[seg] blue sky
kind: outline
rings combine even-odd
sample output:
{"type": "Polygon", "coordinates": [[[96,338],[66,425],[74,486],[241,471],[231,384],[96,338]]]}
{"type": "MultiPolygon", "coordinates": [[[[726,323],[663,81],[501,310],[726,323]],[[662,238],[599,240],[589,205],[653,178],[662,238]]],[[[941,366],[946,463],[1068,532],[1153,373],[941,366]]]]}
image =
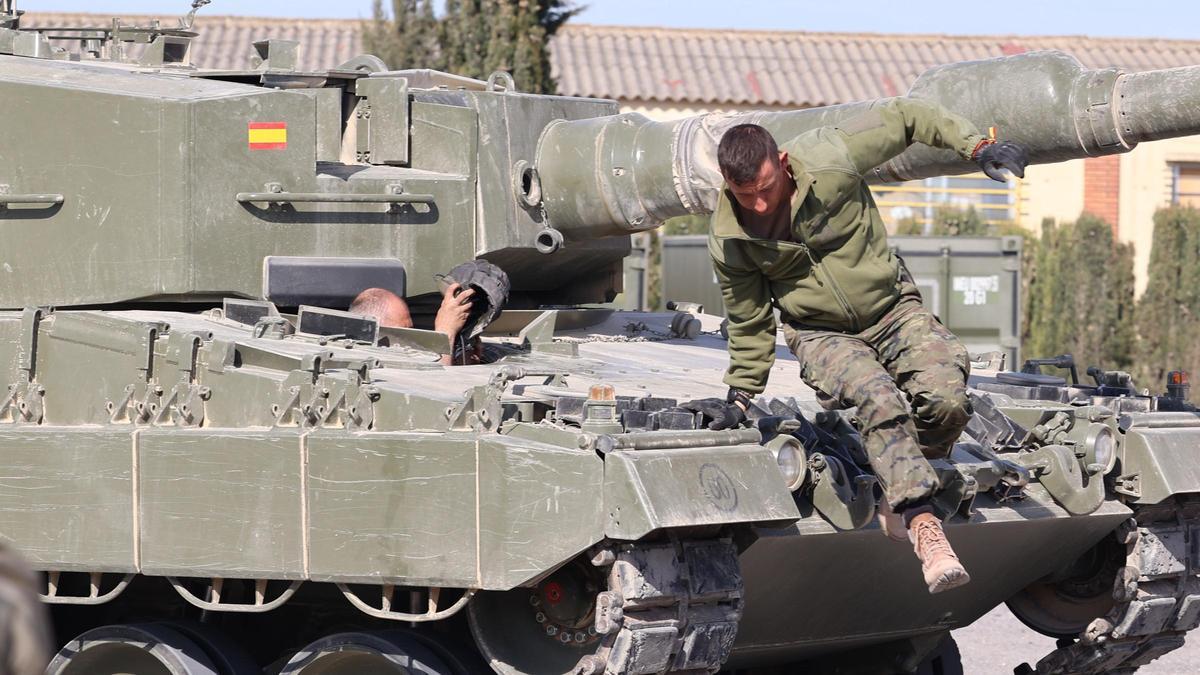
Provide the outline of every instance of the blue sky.
{"type": "MultiPolygon", "coordinates": [[[[849,3],[832,0],[591,0],[578,21],[585,23],[713,28],[973,34],[1073,34],[1200,39],[1200,3],[1193,0],[1141,0],[1135,3],[1113,0],[1001,0],[997,1],[929,0],[857,0],[849,3]]],[[[370,16],[372,0],[214,0],[204,13],[272,16],[357,18],[370,16]]],[[[32,11],[83,11],[119,14],[183,14],[190,0],[18,0],[18,7],[32,11]]]]}

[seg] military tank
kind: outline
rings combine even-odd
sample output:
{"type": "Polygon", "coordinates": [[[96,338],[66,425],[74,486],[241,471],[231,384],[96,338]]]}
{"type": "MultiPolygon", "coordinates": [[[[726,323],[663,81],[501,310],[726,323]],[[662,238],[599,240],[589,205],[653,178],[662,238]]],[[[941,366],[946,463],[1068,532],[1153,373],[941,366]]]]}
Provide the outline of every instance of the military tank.
{"type": "MultiPolygon", "coordinates": [[[[503,72],[483,82],[429,70],[395,70],[367,55],[320,73],[297,70],[295,42],[263,41],[247,70],[209,73],[190,67],[193,12],[177,26],[112,24],[70,29],[26,26],[10,0],[0,7],[0,368],[9,383],[0,410],[0,534],[39,569],[60,642],[47,673],[294,674],[399,673],[954,672],[960,665],[949,633],[1005,602],[1026,624],[1063,640],[1029,671],[1092,673],[1131,670],[1178,646],[1199,621],[1200,425],[1179,372],[1160,396],[1137,390],[1126,374],[1091,369],[1093,384],[1080,383],[1070,358],[1028,362],[1019,373],[983,361],[971,379],[975,416],[950,458],[938,462],[950,537],[975,580],[965,588],[930,597],[910,553],[872,525],[878,494],[849,411],[823,411],[800,383],[785,348],[746,428],[712,432],[685,400],[724,394],[725,345],[717,318],[693,312],[639,313],[604,308],[619,291],[630,236],[673,216],[709,212],[720,185],[714,149],[723,128],[755,120],[782,138],[848,118],[873,103],[650,122],[611,101],[521,94],[503,72]],[[360,289],[383,286],[409,298],[421,327],[440,292],[437,274],[477,257],[504,268],[512,284],[507,307],[483,332],[490,363],[443,367],[448,336],[423,328],[392,328],[344,310],[360,289]]],[[[908,94],[939,102],[1027,146],[1035,163],[1126,151],[1144,140],[1199,133],[1197,68],[1131,74],[1086,70],[1066,54],[1044,52],[931,69],[908,94]]],[[[872,172],[878,182],[974,170],[949,154],[916,147],[872,172]]]]}

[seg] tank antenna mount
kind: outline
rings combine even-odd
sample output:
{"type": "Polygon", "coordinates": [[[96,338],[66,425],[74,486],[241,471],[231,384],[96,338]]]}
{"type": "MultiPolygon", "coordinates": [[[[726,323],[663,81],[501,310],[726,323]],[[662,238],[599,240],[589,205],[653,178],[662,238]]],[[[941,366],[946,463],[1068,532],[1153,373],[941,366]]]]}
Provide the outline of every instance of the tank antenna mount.
{"type": "MultiPolygon", "coordinates": [[[[192,29],[196,14],[200,9],[212,2],[212,0],[194,0],[191,4],[191,9],[187,15],[180,20],[180,28],[184,30],[192,29]]],[[[14,0],[0,0],[0,3],[16,1],[14,0]]]]}

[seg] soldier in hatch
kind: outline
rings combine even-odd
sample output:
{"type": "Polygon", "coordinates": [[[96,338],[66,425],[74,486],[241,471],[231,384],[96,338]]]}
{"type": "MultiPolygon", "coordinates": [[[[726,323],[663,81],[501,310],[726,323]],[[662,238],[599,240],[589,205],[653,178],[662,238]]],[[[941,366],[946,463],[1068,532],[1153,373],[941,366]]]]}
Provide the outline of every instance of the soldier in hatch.
{"type": "Polygon", "coordinates": [[[1028,158],[1022,146],[984,138],[971,123],[934,104],[912,99],[891,99],[838,126],[811,130],[778,147],[774,138],[760,125],[739,125],[728,130],[718,146],[718,162],[726,182],[712,219],[709,247],[728,314],[730,364],[724,381],[731,387],[726,402],[709,402],[710,428],[729,428],[742,423],[753,396],[763,391],[774,359],[776,335],[775,307],[781,312],[787,342],[801,364],[801,376],[826,403],[856,408],[864,443],[885,495],[879,511],[883,530],[894,539],[911,541],[931,594],[962,585],[970,578],[950,546],[930,500],[940,483],[927,458],[946,457],[972,412],[964,389],[969,366],[965,347],[921,305],[920,293],[888,246],[883,223],[863,176],[916,142],[957,152],[962,158],[977,161],[988,176],[1003,181],[1002,168],[1022,177],[1028,158]]]}
{"type": "MultiPolygon", "coordinates": [[[[508,276],[498,267],[483,260],[476,260],[457,266],[439,279],[442,286],[442,300],[435,317],[433,329],[450,337],[450,353],[442,355],[440,362],[444,365],[471,365],[485,362],[482,343],[479,337],[485,327],[500,314],[509,292],[508,276]]],[[[370,288],[361,292],[352,302],[348,311],[374,318],[382,328],[412,328],[414,323],[406,300],[390,290],[379,288],[370,288]]]]}

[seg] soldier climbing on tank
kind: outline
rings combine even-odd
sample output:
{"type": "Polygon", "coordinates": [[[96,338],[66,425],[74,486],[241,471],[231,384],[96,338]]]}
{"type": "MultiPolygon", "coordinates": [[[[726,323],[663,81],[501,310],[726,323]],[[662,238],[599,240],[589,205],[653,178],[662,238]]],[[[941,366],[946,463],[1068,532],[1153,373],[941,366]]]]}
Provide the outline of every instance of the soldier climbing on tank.
{"type": "MultiPolygon", "coordinates": [[[[439,278],[442,283],[442,299],[434,320],[433,330],[449,335],[450,352],[441,357],[442,365],[469,365],[487,362],[479,336],[485,327],[500,314],[508,296],[509,282],[507,275],[497,266],[482,260],[475,260],[458,266],[439,278]]],[[[406,300],[390,290],[379,288],[369,288],[358,294],[349,307],[350,312],[375,318],[382,328],[412,328],[414,323],[406,300]]]]}
{"type": "Polygon", "coordinates": [[[726,401],[710,400],[706,407],[715,430],[741,425],[754,395],[763,391],[775,357],[776,331],[775,307],[780,311],[788,344],[801,363],[801,376],[827,405],[857,408],[857,416],[870,463],[884,489],[879,518],[886,535],[912,543],[931,594],[966,584],[970,577],[949,544],[931,500],[940,483],[927,458],[946,457],[972,412],[964,387],[969,366],[964,346],[922,306],[919,292],[887,244],[884,226],[864,176],[915,142],[950,150],[978,163],[989,177],[1003,182],[1003,169],[1022,177],[1028,156],[1022,146],[982,136],[968,121],[932,103],[902,98],[884,102],[836,127],[824,127],[801,134],[780,147],[765,128],[747,123],[730,128],[718,146],[718,163],[726,182],[710,225],[709,247],[729,318],[729,365],[725,380],[730,388],[726,401]]]}

